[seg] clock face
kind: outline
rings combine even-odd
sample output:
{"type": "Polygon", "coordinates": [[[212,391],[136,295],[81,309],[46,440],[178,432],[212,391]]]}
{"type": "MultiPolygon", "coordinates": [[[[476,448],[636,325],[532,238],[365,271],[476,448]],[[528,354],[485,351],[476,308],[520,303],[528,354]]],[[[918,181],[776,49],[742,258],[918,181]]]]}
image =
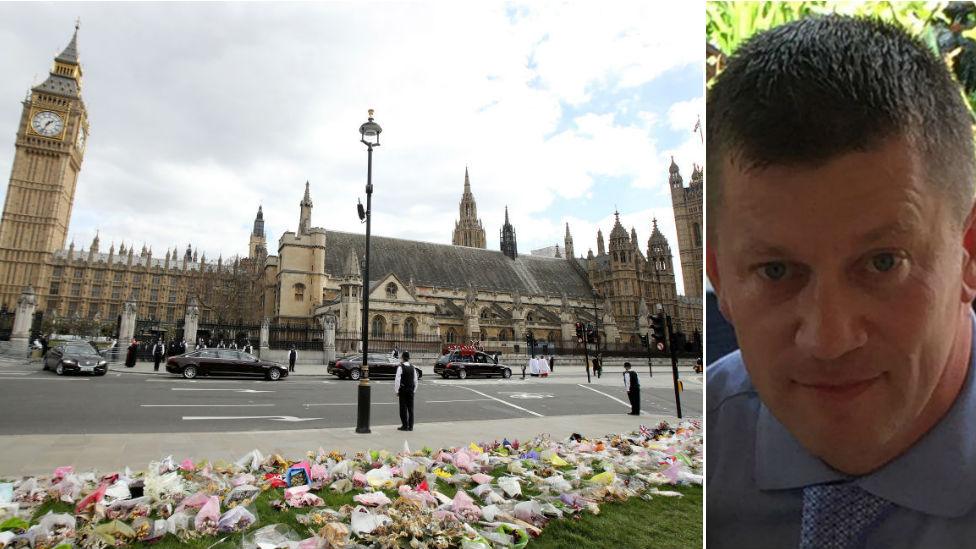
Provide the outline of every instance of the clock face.
{"type": "Polygon", "coordinates": [[[85,144],[86,138],[86,133],[84,128],[80,127],[77,134],[76,143],[76,147],[79,149],[83,149],[85,144]]]}
{"type": "Polygon", "coordinates": [[[35,132],[42,136],[51,137],[59,135],[62,132],[64,123],[60,115],[51,111],[42,111],[36,113],[32,119],[31,125],[35,132]]]}

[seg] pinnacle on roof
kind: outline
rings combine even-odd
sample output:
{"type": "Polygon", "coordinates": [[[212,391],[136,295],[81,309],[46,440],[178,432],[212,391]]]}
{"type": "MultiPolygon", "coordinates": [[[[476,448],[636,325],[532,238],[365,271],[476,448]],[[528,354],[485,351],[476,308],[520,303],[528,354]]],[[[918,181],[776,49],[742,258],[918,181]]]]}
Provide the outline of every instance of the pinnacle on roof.
{"type": "Polygon", "coordinates": [[[76,23],[74,33],[69,43],[61,53],[55,59],[56,61],[73,64],[78,64],[79,58],[77,48],[77,36],[80,24],[80,19],[76,23]]]}
{"type": "Polygon", "coordinates": [[[359,266],[359,261],[354,249],[350,247],[345,266],[343,274],[347,277],[354,278],[359,278],[361,274],[359,266]]]}
{"type": "Polygon", "coordinates": [[[674,157],[672,154],[671,159],[671,163],[669,168],[669,172],[673,174],[678,172],[679,168],[674,159],[674,157]]]}
{"type": "Polygon", "coordinates": [[[263,212],[262,207],[263,206],[259,205],[259,209],[256,216],[256,219],[263,219],[263,212]]]}
{"type": "Polygon", "coordinates": [[[628,239],[627,231],[622,225],[619,218],[619,212],[615,210],[615,223],[613,228],[610,234],[610,239],[612,240],[620,238],[628,239]]]}
{"type": "Polygon", "coordinates": [[[469,177],[468,168],[466,165],[465,170],[464,189],[465,193],[470,193],[470,182],[469,177]]]}
{"type": "Polygon", "coordinates": [[[570,230],[568,222],[566,222],[566,235],[564,235],[568,238],[571,238],[570,230]]]}
{"type": "Polygon", "coordinates": [[[310,190],[309,183],[310,182],[306,181],[304,196],[301,205],[311,207],[312,203],[310,196],[310,190]]]}
{"type": "Polygon", "coordinates": [[[505,207],[505,225],[509,225],[509,217],[508,213],[507,204],[505,207]]]}
{"type": "Polygon", "coordinates": [[[652,233],[649,242],[662,241],[667,245],[667,240],[663,233],[659,230],[656,218],[653,218],[652,223],[652,233]]]}

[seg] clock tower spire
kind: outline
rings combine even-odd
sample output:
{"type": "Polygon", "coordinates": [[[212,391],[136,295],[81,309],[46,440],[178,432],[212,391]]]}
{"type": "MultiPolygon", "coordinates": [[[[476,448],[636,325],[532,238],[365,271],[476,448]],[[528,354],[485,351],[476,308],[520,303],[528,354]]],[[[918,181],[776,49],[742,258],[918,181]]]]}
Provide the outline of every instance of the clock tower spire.
{"type": "Polygon", "coordinates": [[[28,284],[37,290],[38,310],[45,310],[49,290],[50,258],[64,248],[78,177],[83,160],[88,132],[87,109],[81,96],[82,74],[78,45],[79,26],[77,22],[72,37],[65,48],[53,61],[53,67],[45,81],[31,89],[31,94],[22,102],[22,113],[15,137],[15,152],[0,225],[0,303],[12,308],[16,305],[17,297],[28,284]]]}

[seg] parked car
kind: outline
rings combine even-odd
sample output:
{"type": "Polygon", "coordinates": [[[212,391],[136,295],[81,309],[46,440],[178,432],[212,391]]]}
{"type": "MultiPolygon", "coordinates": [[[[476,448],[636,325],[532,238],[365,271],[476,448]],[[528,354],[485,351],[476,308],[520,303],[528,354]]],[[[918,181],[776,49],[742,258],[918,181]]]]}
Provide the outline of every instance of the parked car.
{"type": "Polygon", "coordinates": [[[272,381],[276,381],[288,375],[288,367],[275,362],[263,361],[252,355],[238,350],[219,348],[207,348],[181,355],[170,357],[166,362],[166,370],[170,373],[182,375],[184,378],[191,379],[201,376],[219,376],[223,375],[236,376],[259,376],[272,381]]]}
{"type": "Polygon", "coordinates": [[[107,373],[107,361],[97,353],[95,349],[88,343],[84,341],[74,341],[60,344],[49,349],[43,361],[43,370],[53,370],[58,375],[63,375],[67,373],[89,373],[94,375],[103,376],[107,373]]]}
{"type": "Polygon", "coordinates": [[[511,368],[502,364],[498,364],[495,358],[481,351],[466,352],[459,350],[455,350],[441,356],[437,361],[434,367],[434,372],[443,378],[454,377],[462,379],[472,376],[477,376],[510,378],[512,374],[511,368]]]}
{"type": "MultiPolygon", "coordinates": [[[[330,361],[327,368],[327,372],[342,379],[360,380],[361,376],[362,354],[354,355],[348,355],[337,358],[335,362],[330,361]]],[[[400,363],[399,359],[387,354],[378,354],[369,353],[369,378],[380,377],[395,377],[397,367],[400,363]]],[[[422,370],[415,367],[419,378],[423,376],[422,370]]]]}

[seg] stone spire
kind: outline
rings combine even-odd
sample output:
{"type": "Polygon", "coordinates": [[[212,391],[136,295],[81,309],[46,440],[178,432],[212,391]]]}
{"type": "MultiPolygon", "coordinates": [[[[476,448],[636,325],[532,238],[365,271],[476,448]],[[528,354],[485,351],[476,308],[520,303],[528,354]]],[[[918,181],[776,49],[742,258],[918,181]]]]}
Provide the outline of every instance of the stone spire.
{"type": "Polygon", "coordinates": [[[188,243],[184,256],[184,262],[189,262],[193,261],[193,255],[191,245],[188,243]]]}
{"type": "Polygon", "coordinates": [[[69,43],[63,51],[54,59],[60,62],[78,64],[79,60],[77,45],[77,37],[80,24],[80,19],[76,23],[73,35],[69,43]]]}
{"type": "Polygon", "coordinates": [[[471,189],[467,166],[465,170],[464,190],[459,207],[459,219],[456,223],[452,239],[452,245],[466,246],[486,249],[486,239],[483,225],[477,214],[477,207],[471,189]]]}
{"type": "Polygon", "coordinates": [[[99,252],[99,243],[100,245],[99,233],[97,230],[96,233],[95,237],[94,237],[90,247],[90,251],[94,251],[92,252],[97,253],[99,252]]]}
{"type": "Polygon", "coordinates": [[[675,162],[673,155],[671,158],[671,163],[669,169],[669,182],[671,186],[672,190],[679,189],[683,187],[683,180],[680,174],[680,170],[678,166],[675,162]]]}
{"type": "Polygon", "coordinates": [[[359,279],[361,276],[361,272],[358,258],[356,252],[350,247],[346,260],[343,272],[344,276],[349,279],[359,279]]]}
{"type": "Polygon", "coordinates": [[[601,256],[605,255],[605,248],[604,237],[601,229],[598,229],[597,240],[597,256],[601,256]]]}
{"type": "Polygon", "coordinates": [[[79,99],[82,81],[82,72],[79,60],[77,44],[77,39],[79,24],[76,22],[74,33],[68,45],[54,60],[54,65],[47,79],[42,83],[32,88],[33,91],[42,92],[79,99]]]}
{"type": "Polygon", "coordinates": [[[308,234],[311,226],[311,218],[312,202],[310,196],[309,182],[307,180],[306,183],[304,196],[300,204],[300,219],[298,235],[308,234]]]}
{"type": "Polygon", "coordinates": [[[513,260],[517,258],[517,246],[515,230],[509,221],[507,206],[505,208],[505,221],[500,233],[500,246],[502,253],[513,260]]]}
{"type": "Polygon", "coordinates": [[[574,258],[574,250],[573,239],[571,235],[569,225],[567,221],[566,226],[566,230],[564,240],[564,246],[566,258],[570,259],[574,258]]]}
{"type": "MultiPolygon", "coordinates": [[[[259,205],[259,208],[254,221],[253,226],[252,235],[259,237],[265,237],[264,226],[264,222],[262,206],[259,205]]],[[[311,202],[308,196],[308,187],[306,187],[306,192],[305,199],[311,202]]]]}

